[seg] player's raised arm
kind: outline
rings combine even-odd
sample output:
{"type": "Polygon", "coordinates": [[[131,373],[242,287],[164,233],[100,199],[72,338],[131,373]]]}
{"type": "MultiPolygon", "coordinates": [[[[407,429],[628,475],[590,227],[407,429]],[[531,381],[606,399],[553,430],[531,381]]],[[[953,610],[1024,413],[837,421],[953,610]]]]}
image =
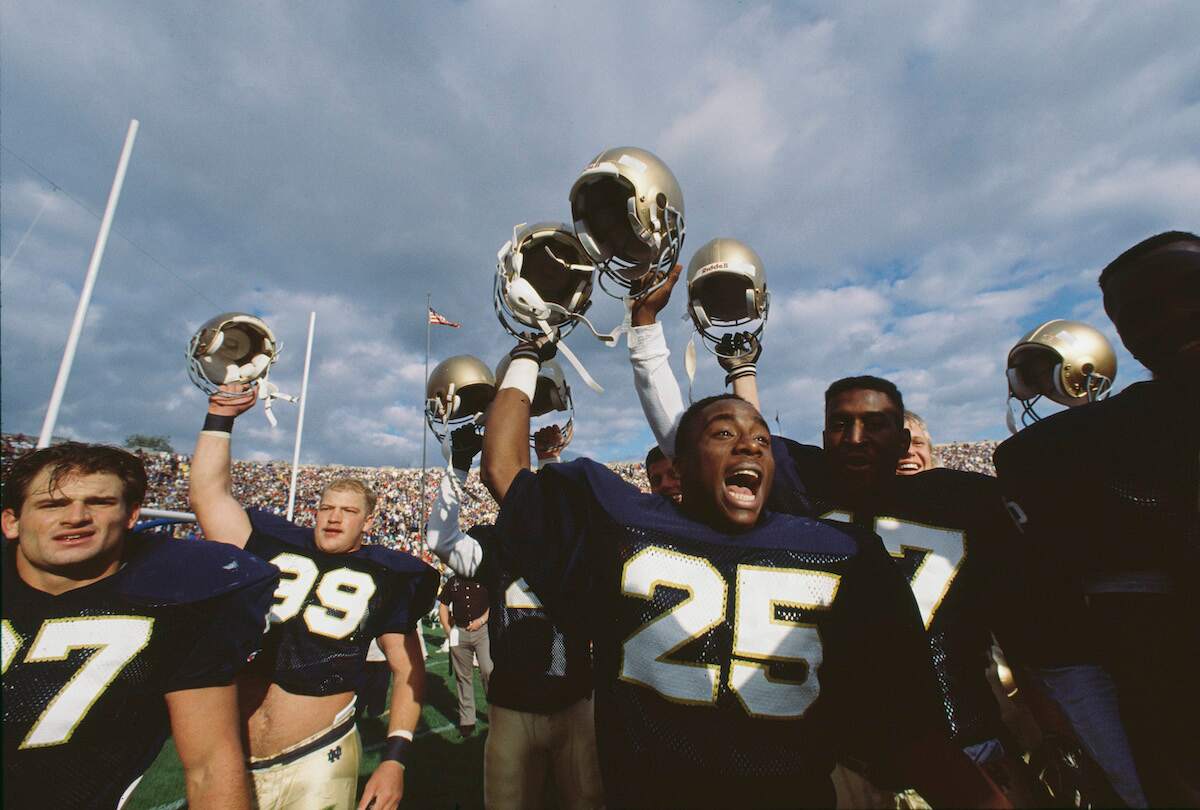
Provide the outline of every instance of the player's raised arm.
{"type": "Polygon", "coordinates": [[[668,457],[674,457],[675,432],[684,409],[680,388],[669,366],[670,351],[667,347],[661,323],[657,319],[658,313],[667,305],[672,291],[682,271],[682,265],[676,264],[662,285],[645,295],[635,299],[631,311],[631,327],[628,339],[635,386],[644,413],[659,446],[668,457]]]}
{"type": "Polygon", "coordinates": [[[248,810],[251,806],[248,777],[240,734],[236,685],[226,685],[170,692],[165,697],[174,741],[185,775],[188,807],[201,810],[248,810]]]}
{"type": "Polygon", "coordinates": [[[460,487],[455,487],[448,474],[443,476],[429,519],[426,535],[426,541],[431,551],[457,574],[469,577],[474,575],[483,557],[483,549],[479,542],[461,529],[459,522],[460,513],[461,487],[465,485],[474,457],[482,448],[482,438],[477,432],[474,425],[466,425],[456,429],[451,436],[451,465],[460,487]]]}
{"type": "Polygon", "coordinates": [[[726,372],[725,383],[732,385],[733,393],[751,404],[762,413],[758,394],[757,379],[757,364],[762,352],[762,343],[752,334],[748,332],[726,335],[718,345],[718,363],[726,372]]]}
{"type": "Polygon", "coordinates": [[[513,480],[521,470],[530,468],[528,436],[530,423],[530,407],[535,391],[541,360],[551,357],[554,349],[522,342],[510,353],[511,361],[496,396],[489,409],[484,437],[481,479],[498,503],[502,503],[513,480]]]}
{"type": "Polygon", "coordinates": [[[221,386],[225,394],[215,394],[209,398],[207,415],[192,458],[189,489],[191,505],[207,538],[244,547],[251,533],[251,525],[247,514],[232,494],[231,455],[231,434],[236,417],[254,406],[257,398],[257,390],[239,383],[221,386]]]}
{"type": "Polygon", "coordinates": [[[378,767],[367,783],[358,806],[360,810],[394,810],[403,796],[405,771],[416,727],[420,717],[426,671],[420,648],[421,640],[415,631],[407,634],[389,633],[378,637],[379,645],[387,658],[392,674],[392,691],[387,744],[378,767]]]}

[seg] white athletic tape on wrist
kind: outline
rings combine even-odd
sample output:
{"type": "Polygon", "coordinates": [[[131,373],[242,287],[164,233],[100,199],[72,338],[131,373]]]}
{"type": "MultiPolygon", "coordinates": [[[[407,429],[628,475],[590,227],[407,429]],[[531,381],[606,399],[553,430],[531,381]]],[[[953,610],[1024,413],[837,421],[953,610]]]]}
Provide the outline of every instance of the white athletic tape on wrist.
{"type": "Polygon", "coordinates": [[[540,366],[536,361],[526,357],[517,357],[510,362],[499,390],[507,388],[516,388],[526,395],[531,404],[535,394],[538,374],[540,366]]]}

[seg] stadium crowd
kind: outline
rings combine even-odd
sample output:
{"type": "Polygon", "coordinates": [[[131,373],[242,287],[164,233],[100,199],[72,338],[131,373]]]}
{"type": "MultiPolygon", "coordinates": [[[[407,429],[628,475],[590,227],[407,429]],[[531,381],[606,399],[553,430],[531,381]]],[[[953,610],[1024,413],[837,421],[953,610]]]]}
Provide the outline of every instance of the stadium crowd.
{"type": "MultiPolygon", "coordinates": [[[[440,566],[427,547],[420,531],[421,470],[413,468],[384,468],[302,465],[297,480],[295,523],[308,527],[313,526],[314,512],[304,506],[315,504],[322,489],[334,478],[355,477],[368,483],[379,498],[372,529],[366,536],[367,541],[411,553],[436,566],[440,566]]],[[[291,471],[290,463],[283,461],[233,461],[234,494],[242,504],[282,515],[286,514],[291,471]]],[[[186,512],[192,510],[187,497],[191,456],[137,448],[136,453],[144,462],[148,480],[147,508],[186,512]]],[[[498,506],[479,481],[478,471],[472,471],[464,489],[468,495],[462,506],[462,524],[495,523],[498,506]]],[[[21,434],[3,434],[2,470],[5,477],[13,460],[34,448],[37,437],[21,434]]],[[[645,490],[648,486],[643,466],[639,463],[612,463],[611,468],[627,480],[645,490]]],[[[445,469],[441,466],[426,471],[426,501],[433,503],[445,469]]],[[[199,527],[192,524],[177,528],[179,536],[200,537],[199,527]]]]}
{"type": "MultiPolygon", "coordinates": [[[[297,480],[295,523],[305,526],[313,526],[313,513],[302,505],[315,503],[323,487],[335,478],[356,477],[368,483],[379,497],[375,521],[367,537],[369,541],[409,552],[436,564],[419,531],[420,517],[421,470],[413,468],[386,468],[302,465],[297,480]]],[[[246,507],[256,507],[281,515],[286,514],[291,465],[284,461],[233,461],[234,494],[246,507]]],[[[189,512],[188,491],[189,455],[137,449],[145,464],[148,480],[147,508],[189,512]]],[[[957,442],[934,446],[934,459],[939,466],[994,475],[992,457],[997,441],[957,442]]],[[[496,522],[498,507],[479,480],[478,471],[473,469],[464,488],[468,496],[461,506],[463,526],[496,522]]],[[[37,438],[22,434],[3,434],[2,467],[5,475],[14,458],[34,448],[37,438]]],[[[650,489],[642,462],[620,462],[607,465],[623,478],[643,490],[650,489]]],[[[426,471],[426,499],[432,505],[445,468],[437,467],[426,471]]],[[[186,530],[199,534],[198,526],[186,530]]]]}

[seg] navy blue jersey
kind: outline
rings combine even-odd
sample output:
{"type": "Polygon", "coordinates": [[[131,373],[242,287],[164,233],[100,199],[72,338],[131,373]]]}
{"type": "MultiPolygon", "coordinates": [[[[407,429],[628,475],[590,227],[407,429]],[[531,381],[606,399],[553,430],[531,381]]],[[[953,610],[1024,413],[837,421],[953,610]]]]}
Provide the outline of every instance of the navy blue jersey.
{"type": "Polygon", "coordinates": [[[1194,589],[1200,558],[1200,390],[1180,388],[1162,381],[1136,383],[1108,400],[1057,413],[1021,431],[998,446],[993,457],[1005,494],[1017,504],[1018,516],[1026,522],[1023,531],[1041,555],[1062,570],[1077,573],[1081,586],[1095,591],[1120,590],[1122,580],[1149,583],[1162,577],[1164,589],[1180,593],[1194,589]]]}
{"type": "Polygon", "coordinates": [[[170,729],[163,694],[173,691],[227,685],[263,644],[271,598],[279,571],[251,555],[229,545],[128,536],[125,563],[113,576],[55,596],[27,586],[15,567],[16,542],[6,543],[3,565],[3,645],[4,807],[111,808],[156,757],[170,729]]]}
{"type": "Polygon", "coordinates": [[[410,633],[433,606],[438,584],[437,571],[412,555],[369,544],[346,554],[328,554],[317,549],[312,528],[299,527],[276,515],[261,510],[248,510],[253,529],[245,549],[280,568],[281,576],[271,613],[272,626],[267,649],[274,662],[272,681],[293,694],[320,696],[357,690],[362,677],[366,653],[372,640],[385,633],[410,633]]]}
{"type": "MultiPolygon", "coordinates": [[[[1015,527],[1005,510],[996,480],[987,475],[937,468],[914,476],[896,476],[885,491],[873,498],[870,508],[856,510],[840,501],[826,481],[824,450],[776,438],[774,445],[787,448],[790,474],[806,484],[805,496],[821,510],[821,516],[856,523],[877,532],[912,588],[927,631],[942,702],[955,744],[963,747],[1004,735],[998,704],[986,678],[993,630],[1007,640],[1014,597],[1006,591],[1014,585],[1015,527]]],[[[778,478],[771,499],[786,499],[787,478],[778,478]]]]}
{"type": "Polygon", "coordinates": [[[524,578],[513,576],[500,566],[492,546],[495,536],[493,526],[479,525],[467,532],[479,542],[485,553],[475,576],[489,590],[491,601],[488,625],[490,653],[494,665],[488,688],[488,702],[514,710],[547,714],[562,710],[590,694],[592,689],[591,658],[587,637],[583,632],[570,631],[550,617],[539,597],[524,578]]]}
{"type": "Polygon", "coordinates": [[[503,565],[523,576],[556,621],[586,633],[593,643],[598,747],[608,803],[613,806],[699,806],[832,804],[834,797],[828,775],[839,754],[872,763],[886,775],[888,756],[911,738],[943,729],[923,631],[913,597],[876,537],[855,527],[765,512],[755,530],[728,536],[688,517],[671,500],[641,493],[605,468],[585,459],[517,475],[504,499],[496,529],[503,565]]]}

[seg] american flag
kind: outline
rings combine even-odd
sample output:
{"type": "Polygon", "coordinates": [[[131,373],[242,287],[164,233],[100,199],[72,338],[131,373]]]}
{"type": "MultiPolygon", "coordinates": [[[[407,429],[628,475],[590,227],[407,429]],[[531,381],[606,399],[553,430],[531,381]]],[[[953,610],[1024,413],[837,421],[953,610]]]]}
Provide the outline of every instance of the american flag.
{"type": "Polygon", "coordinates": [[[453,322],[431,308],[428,308],[428,323],[434,325],[443,325],[455,328],[459,328],[461,324],[453,322]]]}

